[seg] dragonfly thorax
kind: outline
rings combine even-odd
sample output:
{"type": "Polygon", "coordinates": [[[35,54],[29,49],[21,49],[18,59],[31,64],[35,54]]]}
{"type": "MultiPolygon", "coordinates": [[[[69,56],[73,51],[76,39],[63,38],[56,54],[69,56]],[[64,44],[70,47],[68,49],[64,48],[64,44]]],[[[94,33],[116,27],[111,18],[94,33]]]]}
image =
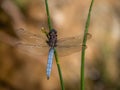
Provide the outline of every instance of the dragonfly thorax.
{"type": "Polygon", "coordinates": [[[47,42],[50,47],[56,47],[57,45],[56,46],[57,40],[57,31],[54,29],[52,29],[48,34],[48,41],[47,42]]]}

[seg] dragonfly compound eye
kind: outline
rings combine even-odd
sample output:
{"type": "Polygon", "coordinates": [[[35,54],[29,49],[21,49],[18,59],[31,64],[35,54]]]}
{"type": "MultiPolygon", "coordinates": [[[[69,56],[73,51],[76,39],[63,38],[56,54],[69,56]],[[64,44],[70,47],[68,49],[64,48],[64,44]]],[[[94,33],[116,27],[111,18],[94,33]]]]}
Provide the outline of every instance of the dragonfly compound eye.
{"type": "Polygon", "coordinates": [[[58,32],[54,29],[53,29],[49,32],[55,33],[56,34],[58,32]]]}

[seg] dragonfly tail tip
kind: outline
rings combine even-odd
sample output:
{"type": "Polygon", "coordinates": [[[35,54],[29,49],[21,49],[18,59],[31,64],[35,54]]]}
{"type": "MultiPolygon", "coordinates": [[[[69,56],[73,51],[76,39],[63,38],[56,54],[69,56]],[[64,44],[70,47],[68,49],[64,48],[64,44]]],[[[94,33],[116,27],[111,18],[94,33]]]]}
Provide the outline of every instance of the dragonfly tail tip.
{"type": "Polygon", "coordinates": [[[47,80],[49,80],[49,77],[47,77],[47,80]]]}

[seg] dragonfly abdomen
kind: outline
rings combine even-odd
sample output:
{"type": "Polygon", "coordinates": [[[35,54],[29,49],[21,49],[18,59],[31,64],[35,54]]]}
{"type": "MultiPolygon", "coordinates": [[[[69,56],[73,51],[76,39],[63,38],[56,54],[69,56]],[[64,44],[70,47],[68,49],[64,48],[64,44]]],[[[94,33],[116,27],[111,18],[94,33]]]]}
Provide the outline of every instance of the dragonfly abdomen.
{"type": "Polygon", "coordinates": [[[51,72],[53,60],[54,50],[54,48],[50,48],[48,57],[47,68],[46,72],[47,76],[47,79],[49,79],[51,72]]]}

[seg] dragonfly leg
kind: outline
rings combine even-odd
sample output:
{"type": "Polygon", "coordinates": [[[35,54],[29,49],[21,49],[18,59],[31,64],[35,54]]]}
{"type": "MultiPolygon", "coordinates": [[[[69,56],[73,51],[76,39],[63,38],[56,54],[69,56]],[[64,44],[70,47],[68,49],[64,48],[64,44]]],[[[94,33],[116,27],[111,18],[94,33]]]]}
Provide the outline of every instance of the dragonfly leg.
{"type": "Polygon", "coordinates": [[[47,36],[48,40],[50,37],[48,33],[47,36]]]}
{"type": "Polygon", "coordinates": [[[47,40],[46,41],[46,42],[49,46],[49,41],[47,40]]]}
{"type": "Polygon", "coordinates": [[[55,45],[53,46],[57,47],[57,41],[55,41],[55,45]]]}

